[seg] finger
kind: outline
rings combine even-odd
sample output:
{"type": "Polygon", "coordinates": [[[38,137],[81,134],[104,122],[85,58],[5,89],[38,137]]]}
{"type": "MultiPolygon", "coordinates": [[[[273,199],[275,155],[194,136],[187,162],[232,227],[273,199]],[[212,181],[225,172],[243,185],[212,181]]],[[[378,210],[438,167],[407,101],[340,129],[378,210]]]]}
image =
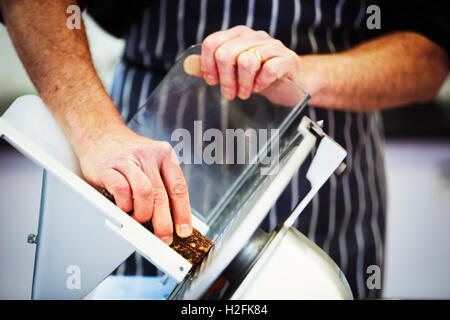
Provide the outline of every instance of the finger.
{"type": "Polygon", "coordinates": [[[265,32],[261,31],[262,32],[253,32],[249,34],[229,40],[220,46],[216,51],[215,56],[217,68],[219,75],[219,79],[221,87],[221,94],[228,100],[232,100],[237,95],[238,85],[236,77],[236,66],[238,58],[245,51],[255,46],[266,45],[274,40],[265,32]]]}
{"type": "Polygon", "coordinates": [[[255,81],[254,91],[259,92],[263,91],[276,81],[280,79],[290,71],[289,68],[292,67],[289,61],[286,57],[277,57],[269,60],[264,63],[261,69],[257,75],[255,81]]]}
{"type": "Polygon", "coordinates": [[[255,80],[254,89],[255,92],[259,92],[265,89],[271,84],[285,75],[289,75],[289,78],[299,72],[298,67],[298,57],[296,53],[288,49],[279,40],[275,40],[269,45],[265,45],[254,47],[254,49],[258,51],[265,61],[255,80]]]}
{"type": "Polygon", "coordinates": [[[133,202],[131,189],[128,182],[124,176],[119,172],[113,169],[107,168],[101,176],[103,187],[107,189],[109,193],[113,195],[117,206],[124,211],[128,213],[133,209],[133,202]]]}
{"type": "Polygon", "coordinates": [[[266,61],[276,57],[286,57],[292,55],[296,55],[295,52],[291,51],[290,49],[286,48],[282,42],[276,39],[271,38],[270,41],[266,42],[263,41],[262,44],[252,46],[251,48],[256,50],[259,52],[265,62],[266,61]]]}
{"type": "Polygon", "coordinates": [[[173,225],[168,196],[163,182],[160,176],[160,174],[156,167],[150,174],[150,179],[154,187],[154,207],[153,212],[152,223],[154,230],[155,235],[167,244],[170,245],[173,239],[173,225]]]}
{"type": "Polygon", "coordinates": [[[161,170],[163,180],[167,190],[172,207],[172,215],[175,226],[175,229],[179,237],[187,237],[191,235],[192,231],[192,220],[189,200],[188,189],[181,169],[178,163],[175,162],[170,159],[168,159],[162,163],[161,170]]]}
{"type": "MultiPolygon", "coordinates": [[[[169,200],[160,172],[161,164],[161,160],[171,155],[172,147],[168,142],[154,141],[154,147],[139,148],[135,150],[135,155],[140,159],[143,171],[150,180],[153,187],[153,208],[152,223],[155,235],[168,244],[172,243],[173,231],[173,226],[169,200]]],[[[175,153],[173,161],[178,161],[175,153]]]]}
{"type": "Polygon", "coordinates": [[[257,73],[261,66],[261,64],[257,56],[250,52],[247,51],[239,55],[237,66],[238,64],[238,94],[239,98],[244,99],[248,99],[252,93],[255,77],[257,73]]]}
{"type": "Polygon", "coordinates": [[[237,26],[228,30],[220,31],[214,33],[205,38],[202,44],[202,51],[201,60],[202,72],[206,82],[210,85],[214,85],[218,83],[219,79],[218,75],[218,71],[216,66],[215,55],[217,48],[225,42],[231,39],[239,36],[243,34],[251,31],[251,29],[245,26],[237,26]]]}
{"type": "Polygon", "coordinates": [[[125,176],[131,187],[133,199],[133,203],[134,211],[132,215],[133,218],[140,223],[144,223],[152,219],[154,196],[154,189],[150,180],[138,165],[133,160],[126,160],[115,164],[114,168],[120,172],[125,176]]]}

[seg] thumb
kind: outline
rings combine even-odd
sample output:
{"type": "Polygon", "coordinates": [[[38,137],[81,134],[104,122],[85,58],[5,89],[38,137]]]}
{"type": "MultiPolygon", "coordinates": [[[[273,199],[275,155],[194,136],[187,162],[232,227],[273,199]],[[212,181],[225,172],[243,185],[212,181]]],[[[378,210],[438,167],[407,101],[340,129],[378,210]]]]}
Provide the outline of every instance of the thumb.
{"type": "Polygon", "coordinates": [[[201,56],[199,55],[194,54],[187,57],[186,57],[183,63],[183,67],[185,72],[190,75],[198,77],[202,77],[201,64],[201,56]]]}

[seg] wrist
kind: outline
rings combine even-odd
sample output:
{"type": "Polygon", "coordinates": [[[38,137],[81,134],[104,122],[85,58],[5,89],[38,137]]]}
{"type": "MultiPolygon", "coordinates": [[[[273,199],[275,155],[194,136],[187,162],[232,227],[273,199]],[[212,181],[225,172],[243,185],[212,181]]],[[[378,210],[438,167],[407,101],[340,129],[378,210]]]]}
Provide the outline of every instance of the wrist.
{"type": "Polygon", "coordinates": [[[330,88],[329,83],[332,79],[334,71],[328,67],[327,62],[330,55],[306,55],[304,56],[300,56],[300,74],[297,83],[303,90],[311,96],[309,103],[316,106],[325,107],[324,103],[326,100],[326,96],[330,94],[329,89],[330,88]]]}
{"type": "Polygon", "coordinates": [[[115,140],[115,136],[120,135],[124,136],[133,132],[127,127],[123,121],[106,120],[107,117],[89,121],[90,122],[81,128],[73,130],[70,139],[77,155],[84,154],[87,150],[91,150],[103,144],[112,142],[115,140]]]}
{"type": "Polygon", "coordinates": [[[311,104],[319,106],[323,96],[326,90],[326,78],[323,74],[324,66],[321,60],[323,60],[317,55],[307,55],[299,57],[300,61],[300,73],[298,78],[296,82],[303,90],[311,96],[310,102],[311,104]]]}
{"type": "Polygon", "coordinates": [[[131,131],[126,126],[110,97],[105,93],[103,94],[83,94],[79,96],[71,97],[66,97],[58,102],[59,106],[55,106],[54,100],[52,111],[69,139],[75,151],[78,155],[82,153],[87,149],[105,139],[106,136],[116,132],[131,131]]]}

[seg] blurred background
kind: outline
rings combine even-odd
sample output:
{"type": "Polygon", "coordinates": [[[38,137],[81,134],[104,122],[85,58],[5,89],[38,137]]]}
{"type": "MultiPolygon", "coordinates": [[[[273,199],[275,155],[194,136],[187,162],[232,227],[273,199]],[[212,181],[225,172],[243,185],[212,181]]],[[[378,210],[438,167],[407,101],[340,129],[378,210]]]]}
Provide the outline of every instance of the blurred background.
{"type": "MultiPolygon", "coordinates": [[[[387,234],[386,263],[383,272],[383,290],[385,298],[450,298],[450,83],[448,79],[436,100],[431,103],[386,111],[383,115],[386,137],[385,158],[387,173],[389,204],[387,219],[387,234]]],[[[42,173],[39,168],[0,139],[0,261],[0,299],[29,298],[33,267],[34,245],[27,244],[26,237],[30,232],[37,233],[37,220],[34,212],[39,208],[42,173]]],[[[15,53],[4,26],[0,24],[0,116],[17,97],[26,94],[37,94],[15,53]]],[[[120,57],[124,45],[123,41],[112,37],[102,31],[89,17],[85,16],[86,27],[95,65],[106,88],[110,87],[114,68],[120,57]]]]}

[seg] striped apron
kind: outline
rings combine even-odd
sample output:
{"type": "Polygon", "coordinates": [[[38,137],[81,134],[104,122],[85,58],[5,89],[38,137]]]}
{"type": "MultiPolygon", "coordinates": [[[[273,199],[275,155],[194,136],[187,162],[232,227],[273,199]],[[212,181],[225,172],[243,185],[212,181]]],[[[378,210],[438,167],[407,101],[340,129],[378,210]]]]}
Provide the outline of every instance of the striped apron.
{"type": "MultiPolygon", "coordinates": [[[[300,54],[332,53],[342,51],[364,40],[363,31],[367,2],[358,0],[228,0],[221,1],[193,0],[161,0],[151,2],[131,27],[126,37],[126,47],[121,61],[116,70],[111,95],[125,120],[129,120],[146,100],[174,62],[177,55],[193,44],[202,42],[205,37],[218,30],[224,30],[237,25],[246,25],[256,30],[265,30],[273,37],[280,40],[289,48],[300,54]]],[[[381,291],[377,289],[368,289],[366,282],[369,276],[367,268],[373,264],[383,268],[383,249],[384,245],[386,201],[383,156],[383,138],[380,118],[377,112],[359,113],[335,111],[310,106],[308,110],[311,120],[325,120],[324,130],[348,151],[347,170],[339,177],[332,176],[307,207],[294,226],[329,254],[345,274],[355,297],[364,298],[380,297],[381,291]]],[[[276,224],[287,216],[299,200],[300,188],[299,172],[294,177],[264,221],[265,228],[272,230],[276,224]]],[[[115,271],[119,274],[149,275],[156,272],[154,267],[136,253],[115,271]]]]}

